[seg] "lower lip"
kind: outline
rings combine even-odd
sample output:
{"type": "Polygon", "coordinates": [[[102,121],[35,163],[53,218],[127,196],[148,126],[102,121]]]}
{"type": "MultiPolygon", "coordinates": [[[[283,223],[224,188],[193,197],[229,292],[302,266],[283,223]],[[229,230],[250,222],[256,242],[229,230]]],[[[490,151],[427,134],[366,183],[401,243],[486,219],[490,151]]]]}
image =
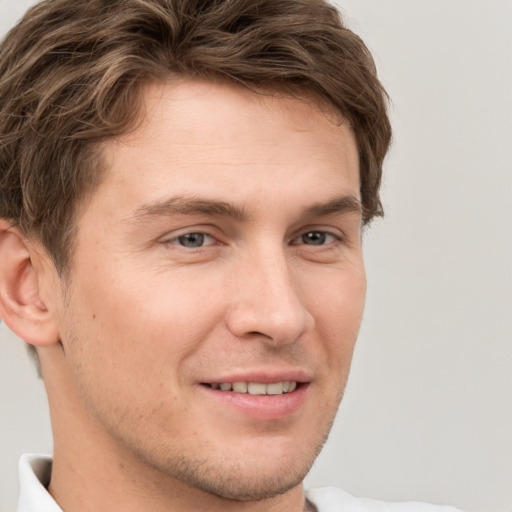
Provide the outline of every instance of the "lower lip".
{"type": "Polygon", "coordinates": [[[246,393],[237,393],[230,391],[219,391],[203,385],[199,386],[203,391],[207,393],[211,399],[228,407],[236,410],[248,417],[260,420],[274,420],[286,418],[299,411],[305,402],[309,384],[303,382],[292,392],[279,395],[253,395],[246,393]]]}

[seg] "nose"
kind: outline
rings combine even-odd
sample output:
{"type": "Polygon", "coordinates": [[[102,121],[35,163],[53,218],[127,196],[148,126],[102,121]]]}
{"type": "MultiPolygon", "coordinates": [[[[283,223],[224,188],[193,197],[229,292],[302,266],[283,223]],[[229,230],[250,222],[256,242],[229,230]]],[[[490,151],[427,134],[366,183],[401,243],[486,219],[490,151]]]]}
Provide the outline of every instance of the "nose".
{"type": "Polygon", "coordinates": [[[231,279],[235,289],[232,298],[232,306],[228,314],[227,322],[230,332],[240,339],[260,339],[266,343],[277,346],[295,342],[306,332],[312,328],[314,323],[314,318],[302,302],[300,295],[300,280],[295,270],[291,269],[284,254],[271,254],[267,252],[251,258],[238,268],[231,279]]]}

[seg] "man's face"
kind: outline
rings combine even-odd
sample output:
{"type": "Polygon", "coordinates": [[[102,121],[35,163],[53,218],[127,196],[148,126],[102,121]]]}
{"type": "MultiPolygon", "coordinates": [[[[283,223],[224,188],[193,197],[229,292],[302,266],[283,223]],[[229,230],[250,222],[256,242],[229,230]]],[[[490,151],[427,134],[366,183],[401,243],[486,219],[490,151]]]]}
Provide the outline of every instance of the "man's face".
{"type": "Polygon", "coordinates": [[[105,178],[84,207],[80,217],[69,286],[56,315],[72,380],[91,423],[78,428],[102,431],[100,459],[116,457],[124,464],[146,466],[169,478],[228,498],[256,499],[282,492],[301,483],[328,433],[344,389],[364,305],[365,281],[360,235],[361,222],[357,149],[351,129],[334,114],[311,103],[276,95],[260,95],[232,85],[185,81],[150,87],[145,91],[145,120],[135,131],[103,146],[107,170],[105,178]]]}

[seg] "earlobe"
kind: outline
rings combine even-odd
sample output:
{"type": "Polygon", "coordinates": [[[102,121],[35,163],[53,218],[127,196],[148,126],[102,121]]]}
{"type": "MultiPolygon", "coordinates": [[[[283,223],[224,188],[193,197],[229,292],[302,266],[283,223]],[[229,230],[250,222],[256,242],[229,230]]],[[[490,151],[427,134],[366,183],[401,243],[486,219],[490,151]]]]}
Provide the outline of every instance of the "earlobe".
{"type": "Polygon", "coordinates": [[[25,238],[17,228],[10,225],[8,221],[0,218],[0,317],[13,332],[27,343],[38,346],[49,346],[59,341],[59,335],[57,326],[52,314],[41,296],[40,289],[40,277],[25,238]]]}

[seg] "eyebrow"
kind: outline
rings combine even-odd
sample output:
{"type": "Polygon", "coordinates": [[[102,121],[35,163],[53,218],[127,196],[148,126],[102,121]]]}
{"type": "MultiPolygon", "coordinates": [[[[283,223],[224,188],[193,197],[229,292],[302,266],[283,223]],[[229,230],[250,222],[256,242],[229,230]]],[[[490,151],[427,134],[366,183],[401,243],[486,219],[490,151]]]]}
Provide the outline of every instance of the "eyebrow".
{"type": "Polygon", "coordinates": [[[344,195],[336,197],[325,203],[321,203],[315,204],[307,209],[304,213],[304,217],[318,217],[332,214],[355,213],[362,215],[364,210],[362,203],[359,199],[351,195],[344,195]]]}
{"type": "Polygon", "coordinates": [[[138,208],[133,215],[127,220],[133,220],[137,222],[153,217],[179,215],[188,215],[201,214],[228,217],[234,218],[238,220],[247,220],[249,216],[245,209],[236,205],[222,201],[202,199],[195,197],[174,197],[164,200],[146,204],[138,208]]]}
{"type": "MultiPolygon", "coordinates": [[[[153,217],[159,217],[177,215],[195,215],[200,214],[227,217],[242,221],[248,220],[250,216],[244,207],[223,201],[180,196],[141,205],[127,221],[142,222],[153,217]]],[[[351,195],[342,195],[325,202],[314,204],[304,211],[302,217],[304,218],[319,217],[334,214],[354,213],[363,214],[363,207],[359,199],[351,195]]]]}

